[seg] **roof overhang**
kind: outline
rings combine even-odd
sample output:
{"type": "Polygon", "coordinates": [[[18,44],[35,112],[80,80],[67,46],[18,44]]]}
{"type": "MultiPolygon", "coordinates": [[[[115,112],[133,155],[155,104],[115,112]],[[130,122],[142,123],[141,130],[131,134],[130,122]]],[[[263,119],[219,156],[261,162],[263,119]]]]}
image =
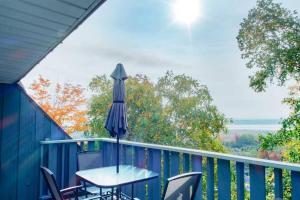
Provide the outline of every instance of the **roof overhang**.
{"type": "Polygon", "coordinates": [[[100,6],[106,1],[104,0],[1,0],[0,3],[0,83],[14,83],[20,80],[51,51],[60,43],[100,6]]]}

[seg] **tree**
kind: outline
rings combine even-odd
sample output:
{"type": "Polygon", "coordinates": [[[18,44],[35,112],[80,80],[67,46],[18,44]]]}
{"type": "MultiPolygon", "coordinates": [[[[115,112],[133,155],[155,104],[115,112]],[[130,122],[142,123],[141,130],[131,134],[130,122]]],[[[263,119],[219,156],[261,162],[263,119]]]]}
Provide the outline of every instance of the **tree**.
{"type": "Polygon", "coordinates": [[[265,90],[268,82],[272,82],[277,79],[278,84],[282,86],[289,78],[297,80],[300,80],[300,20],[297,15],[297,11],[291,11],[283,7],[282,4],[274,3],[273,0],[258,0],[256,7],[249,11],[247,18],[243,19],[237,38],[240,50],[242,51],[242,58],[247,61],[246,67],[251,68],[256,68],[256,72],[250,78],[250,85],[255,91],[260,92],[265,90]]]}
{"type": "MultiPolygon", "coordinates": [[[[290,106],[291,112],[288,118],[283,120],[281,129],[277,133],[259,137],[260,147],[263,155],[272,158],[280,158],[285,161],[292,162],[300,162],[300,115],[300,95],[299,97],[300,86],[300,21],[296,11],[291,11],[283,7],[282,4],[275,3],[271,0],[258,0],[256,7],[250,10],[247,18],[245,18],[241,24],[241,28],[237,38],[240,50],[242,51],[242,58],[247,60],[247,68],[258,68],[254,75],[250,76],[250,86],[257,92],[265,91],[268,82],[272,83],[277,80],[278,85],[282,86],[290,79],[296,82],[295,86],[290,89],[290,96],[282,101],[290,106]]],[[[285,191],[284,196],[287,200],[291,198],[291,182],[290,177],[285,170],[283,173],[285,191]]],[[[272,189],[268,183],[267,189],[268,193],[267,199],[274,199],[272,189]]],[[[273,174],[268,174],[267,182],[274,179],[273,174]]]]}
{"type": "Polygon", "coordinates": [[[55,89],[53,93],[51,91],[51,84],[50,80],[44,78],[40,75],[30,86],[31,96],[44,111],[59,125],[64,128],[67,133],[80,132],[84,132],[88,130],[87,121],[88,123],[87,115],[87,111],[85,107],[86,101],[83,93],[84,89],[80,85],[64,84],[63,85],[58,83],[55,85],[55,89]]]}
{"type": "MultiPolygon", "coordinates": [[[[171,140],[171,131],[165,132],[170,129],[170,125],[165,114],[162,109],[161,103],[161,99],[157,94],[153,83],[149,79],[149,78],[143,75],[137,75],[133,77],[129,77],[126,81],[126,101],[129,132],[126,137],[130,140],[158,143],[165,143],[166,141],[171,140]]],[[[112,80],[103,75],[104,76],[97,76],[93,78],[89,86],[91,90],[94,94],[90,102],[89,114],[90,118],[91,134],[99,136],[108,136],[104,126],[108,111],[112,102],[112,88],[113,84],[112,80]]]]}
{"type": "Polygon", "coordinates": [[[290,110],[291,110],[290,114],[288,118],[283,120],[281,130],[274,134],[268,134],[265,136],[260,136],[261,149],[270,151],[277,150],[283,152],[282,158],[286,161],[299,163],[300,161],[300,103],[300,81],[296,85],[289,88],[290,92],[289,97],[285,98],[283,102],[290,106],[290,110]]]}
{"type": "MultiPolygon", "coordinates": [[[[199,82],[185,75],[179,75],[175,76],[172,72],[167,72],[165,76],[160,78],[158,82],[153,84],[146,75],[137,75],[133,77],[129,77],[126,83],[126,99],[128,118],[129,132],[127,139],[144,142],[164,144],[206,149],[211,149],[217,151],[224,151],[218,138],[218,134],[225,129],[226,118],[212,105],[212,99],[206,86],[200,85],[199,82]]],[[[99,136],[107,135],[104,126],[106,116],[112,101],[112,81],[105,76],[97,76],[90,82],[90,88],[94,93],[90,103],[90,107],[89,114],[91,121],[92,134],[99,136]]]]}
{"type": "Polygon", "coordinates": [[[291,111],[289,117],[282,122],[282,129],[275,134],[270,133],[265,136],[259,136],[260,146],[263,152],[276,150],[284,152],[282,159],[294,162],[300,162],[294,155],[295,145],[300,144],[300,93],[299,95],[300,87],[300,21],[296,11],[291,11],[283,7],[282,4],[275,3],[271,0],[258,0],[256,7],[250,10],[247,18],[243,19],[239,33],[237,37],[240,49],[242,52],[242,58],[247,60],[247,67],[251,68],[255,67],[259,69],[250,79],[250,85],[256,92],[264,91],[267,86],[267,81],[271,82],[275,79],[278,79],[278,83],[282,86],[288,79],[292,79],[297,83],[290,88],[290,96],[284,99],[283,103],[289,105],[291,111]],[[294,142],[291,145],[290,140],[294,142]],[[294,149],[293,151],[290,147],[294,149]]]}
{"type": "Polygon", "coordinates": [[[167,72],[165,76],[160,78],[157,84],[158,93],[163,99],[165,109],[170,121],[173,123],[175,136],[179,144],[175,145],[180,145],[209,150],[224,151],[223,147],[218,137],[220,132],[225,132],[227,120],[224,115],[219,112],[216,106],[212,105],[212,98],[207,87],[205,85],[201,85],[197,80],[185,75],[175,75],[171,72],[167,72]]]}

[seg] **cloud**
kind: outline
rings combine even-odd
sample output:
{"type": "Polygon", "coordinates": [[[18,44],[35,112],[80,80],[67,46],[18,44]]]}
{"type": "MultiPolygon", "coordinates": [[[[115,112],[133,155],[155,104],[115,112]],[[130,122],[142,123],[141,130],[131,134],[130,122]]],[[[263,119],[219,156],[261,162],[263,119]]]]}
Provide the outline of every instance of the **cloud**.
{"type": "Polygon", "coordinates": [[[80,47],[77,51],[82,57],[84,53],[86,55],[93,58],[99,58],[111,60],[117,60],[124,61],[132,63],[141,67],[187,67],[188,63],[182,63],[174,58],[171,58],[159,51],[151,50],[148,49],[147,52],[143,49],[138,49],[132,50],[128,48],[117,47],[111,46],[113,45],[108,46],[102,45],[85,45],[84,48],[80,47]]]}

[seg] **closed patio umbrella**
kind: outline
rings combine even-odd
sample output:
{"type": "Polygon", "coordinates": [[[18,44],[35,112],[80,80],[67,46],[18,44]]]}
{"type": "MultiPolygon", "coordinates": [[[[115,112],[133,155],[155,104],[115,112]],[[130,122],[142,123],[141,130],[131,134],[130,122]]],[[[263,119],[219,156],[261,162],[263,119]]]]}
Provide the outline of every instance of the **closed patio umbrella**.
{"type": "Polygon", "coordinates": [[[124,81],[128,78],[124,68],[122,64],[117,64],[117,65],[111,76],[114,80],[113,89],[113,101],[111,106],[106,120],[105,127],[108,131],[112,137],[116,137],[117,139],[117,173],[119,173],[119,138],[125,135],[127,132],[128,125],[127,124],[126,108],[125,101],[125,83],[124,81]]]}

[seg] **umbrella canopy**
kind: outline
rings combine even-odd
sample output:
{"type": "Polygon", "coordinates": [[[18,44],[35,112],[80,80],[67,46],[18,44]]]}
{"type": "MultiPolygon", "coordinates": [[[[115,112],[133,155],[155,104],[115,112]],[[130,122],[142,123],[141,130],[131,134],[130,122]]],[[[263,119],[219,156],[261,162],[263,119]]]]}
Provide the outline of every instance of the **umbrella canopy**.
{"type": "Polygon", "coordinates": [[[117,165],[116,170],[118,174],[119,172],[119,138],[125,135],[127,132],[128,125],[127,124],[126,106],[125,103],[125,85],[124,81],[128,78],[126,73],[122,64],[117,64],[117,65],[114,71],[111,76],[114,80],[113,91],[113,102],[109,111],[107,119],[105,125],[105,127],[108,131],[112,137],[117,137],[117,156],[116,161],[117,165]]]}
{"type": "Polygon", "coordinates": [[[106,120],[105,127],[108,131],[112,137],[120,137],[124,136],[127,132],[128,125],[127,124],[126,106],[125,101],[125,83],[124,81],[128,78],[124,68],[122,64],[117,64],[117,65],[114,71],[111,75],[111,76],[114,80],[113,91],[113,102],[110,109],[106,120]]]}

